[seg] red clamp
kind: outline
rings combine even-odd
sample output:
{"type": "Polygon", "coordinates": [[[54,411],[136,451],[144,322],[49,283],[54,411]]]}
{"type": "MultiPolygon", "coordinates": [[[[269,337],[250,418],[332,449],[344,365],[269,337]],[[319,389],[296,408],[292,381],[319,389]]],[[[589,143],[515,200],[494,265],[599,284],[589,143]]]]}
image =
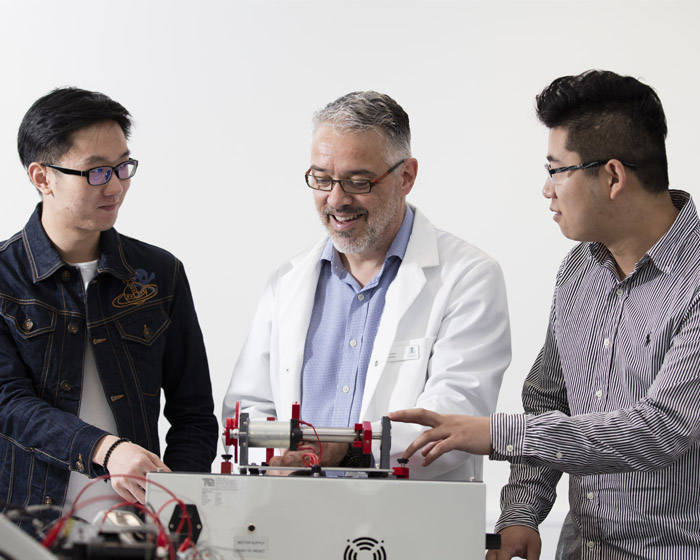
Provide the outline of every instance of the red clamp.
{"type": "MultiPolygon", "coordinates": [[[[225,428],[224,433],[225,445],[228,446],[234,445],[234,452],[233,456],[236,463],[238,462],[238,439],[232,437],[232,432],[239,428],[239,421],[240,403],[238,400],[236,404],[234,417],[225,419],[225,428]]],[[[221,465],[221,474],[232,474],[232,465],[230,461],[231,455],[224,455],[224,460],[221,465]]]]}
{"type": "MultiPolygon", "coordinates": [[[[274,455],[274,448],[266,448],[266,462],[268,465],[271,459],[274,455]]],[[[267,417],[267,421],[274,421],[276,417],[267,417]]]]}

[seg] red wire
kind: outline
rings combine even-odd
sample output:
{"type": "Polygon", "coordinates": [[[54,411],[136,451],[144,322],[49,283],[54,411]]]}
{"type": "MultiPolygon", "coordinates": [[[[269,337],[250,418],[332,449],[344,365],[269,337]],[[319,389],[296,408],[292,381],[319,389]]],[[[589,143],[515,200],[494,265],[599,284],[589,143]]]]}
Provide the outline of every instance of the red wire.
{"type": "MultiPolygon", "coordinates": [[[[110,474],[97,477],[88,483],[78,494],[68,512],[57,520],[41,542],[45,548],[51,549],[60,532],[67,522],[80,507],[105,499],[119,499],[112,495],[107,495],[103,497],[94,497],[80,502],[80,498],[88,487],[102,480],[113,478],[127,478],[143,482],[147,482],[163,490],[172,497],[166,504],[175,501],[180,507],[183,514],[176,532],[178,534],[187,520],[188,533],[185,542],[192,542],[192,523],[185,504],[171,491],[163,485],[140,476],[124,474],[110,474]]],[[[154,514],[143,505],[137,502],[132,503],[127,501],[123,501],[111,507],[107,512],[108,513],[118,507],[126,505],[133,506],[153,517],[159,529],[158,540],[164,539],[166,546],[170,540],[168,547],[171,559],[175,557],[175,551],[173,543],[166,535],[165,530],[158,517],[165,504],[161,507],[158,514],[154,514]]]]}
{"type": "MultiPolygon", "coordinates": [[[[320,465],[322,458],[322,445],[320,439],[318,435],[315,427],[310,423],[306,422],[302,420],[299,420],[299,423],[311,427],[317,440],[319,448],[318,458],[315,453],[305,454],[302,455],[302,459],[305,463],[308,459],[309,464],[305,465],[307,466],[320,465]]],[[[303,450],[314,449],[309,447],[304,448],[300,447],[299,450],[303,450]]]]}

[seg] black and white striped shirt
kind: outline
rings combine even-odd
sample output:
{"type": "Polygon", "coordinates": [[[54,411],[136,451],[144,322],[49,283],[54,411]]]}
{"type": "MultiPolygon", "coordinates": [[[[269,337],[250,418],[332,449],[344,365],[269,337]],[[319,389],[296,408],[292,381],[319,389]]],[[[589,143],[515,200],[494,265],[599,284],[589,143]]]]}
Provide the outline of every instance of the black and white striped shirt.
{"type": "Polygon", "coordinates": [[[527,378],[523,390],[524,415],[496,413],[492,418],[493,459],[512,461],[510,480],[501,493],[502,514],[495,530],[517,524],[536,528],[548,513],[555,499],[555,486],[563,471],[570,474],[569,498],[572,515],[581,533],[582,558],[599,559],[700,558],[700,223],[692,199],[683,191],[670,191],[674,203],[681,211],[669,231],[650,249],[627,278],[619,280],[614,259],[604,246],[596,243],[581,243],[570,252],[559,269],[545,344],[527,378]]]}

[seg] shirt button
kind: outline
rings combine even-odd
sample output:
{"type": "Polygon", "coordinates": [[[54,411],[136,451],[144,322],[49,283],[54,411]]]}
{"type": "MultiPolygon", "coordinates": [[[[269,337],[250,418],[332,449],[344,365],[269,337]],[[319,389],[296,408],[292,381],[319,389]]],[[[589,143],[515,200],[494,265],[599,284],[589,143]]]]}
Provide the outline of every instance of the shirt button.
{"type": "Polygon", "coordinates": [[[375,361],[374,364],[375,367],[378,367],[379,365],[379,361],[375,361]]]}
{"type": "Polygon", "coordinates": [[[69,270],[65,270],[65,268],[61,273],[61,280],[64,282],[66,282],[70,280],[71,276],[71,274],[69,270]]]}
{"type": "Polygon", "coordinates": [[[564,456],[563,455],[561,452],[557,452],[556,454],[556,458],[559,459],[560,459],[564,456]]]}
{"type": "Polygon", "coordinates": [[[595,542],[593,541],[588,541],[587,544],[587,546],[589,549],[593,549],[595,546],[595,542]]]}
{"type": "Polygon", "coordinates": [[[29,318],[28,318],[24,321],[23,325],[23,329],[28,332],[32,330],[34,326],[34,325],[33,321],[29,318]]]}
{"type": "Polygon", "coordinates": [[[514,448],[513,445],[509,444],[506,446],[506,450],[508,453],[512,453],[514,448]]]}
{"type": "Polygon", "coordinates": [[[355,346],[356,348],[357,343],[355,339],[351,339],[349,343],[350,346],[354,348],[355,346]]]}
{"type": "Polygon", "coordinates": [[[624,294],[624,290],[622,288],[618,288],[616,291],[616,295],[619,297],[620,297],[624,294]]]}
{"type": "Polygon", "coordinates": [[[610,340],[609,338],[605,338],[603,343],[605,348],[608,348],[610,345],[610,340]]]}
{"type": "Polygon", "coordinates": [[[78,472],[84,473],[85,471],[83,462],[81,460],[77,460],[75,464],[75,467],[78,472]]]}
{"type": "Polygon", "coordinates": [[[603,394],[602,390],[597,390],[595,394],[595,396],[599,399],[601,399],[603,395],[603,394]]]}
{"type": "Polygon", "coordinates": [[[590,501],[593,501],[594,497],[594,496],[593,492],[589,492],[587,495],[587,499],[590,501]]]}
{"type": "Polygon", "coordinates": [[[72,386],[69,380],[64,380],[62,382],[61,380],[60,386],[62,390],[67,392],[71,390],[72,386]]]}
{"type": "Polygon", "coordinates": [[[146,340],[148,340],[153,336],[153,332],[151,328],[146,325],[144,325],[143,331],[143,335],[146,340]]]}
{"type": "Polygon", "coordinates": [[[344,393],[348,393],[350,390],[349,386],[348,385],[344,385],[342,389],[342,390],[344,393]]]}
{"type": "Polygon", "coordinates": [[[357,298],[359,301],[363,301],[365,297],[364,294],[359,294],[357,297],[357,298]]]}
{"type": "Polygon", "coordinates": [[[78,333],[79,331],[79,325],[75,323],[72,323],[68,325],[67,329],[69,333],[74,335],[78,333]]]}
{"type": "Polygon", "coordinates": [[[43,504],[46,505],[52,505],[53,503],[53,502],[50,496],[45,496],[43,500],[43,504]]]}

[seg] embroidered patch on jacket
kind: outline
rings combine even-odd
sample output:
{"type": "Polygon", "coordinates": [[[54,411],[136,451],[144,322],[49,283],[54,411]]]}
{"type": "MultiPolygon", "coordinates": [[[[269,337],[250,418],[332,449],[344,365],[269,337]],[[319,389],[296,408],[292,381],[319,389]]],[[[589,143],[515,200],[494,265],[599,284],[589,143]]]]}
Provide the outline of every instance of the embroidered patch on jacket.
{"type": "Polygon", "coordinates": [[[125,286],[123,292],[112,301],[113,306],[120,308],[131,306],[137,306],[142,304],[149,300],[158,293],[158,289],[157,285],[151,282],[155,277],[154,273],[149,274],[145,271],[141,269],[136,269],[134,278],[124,281],[125,286]]]}

